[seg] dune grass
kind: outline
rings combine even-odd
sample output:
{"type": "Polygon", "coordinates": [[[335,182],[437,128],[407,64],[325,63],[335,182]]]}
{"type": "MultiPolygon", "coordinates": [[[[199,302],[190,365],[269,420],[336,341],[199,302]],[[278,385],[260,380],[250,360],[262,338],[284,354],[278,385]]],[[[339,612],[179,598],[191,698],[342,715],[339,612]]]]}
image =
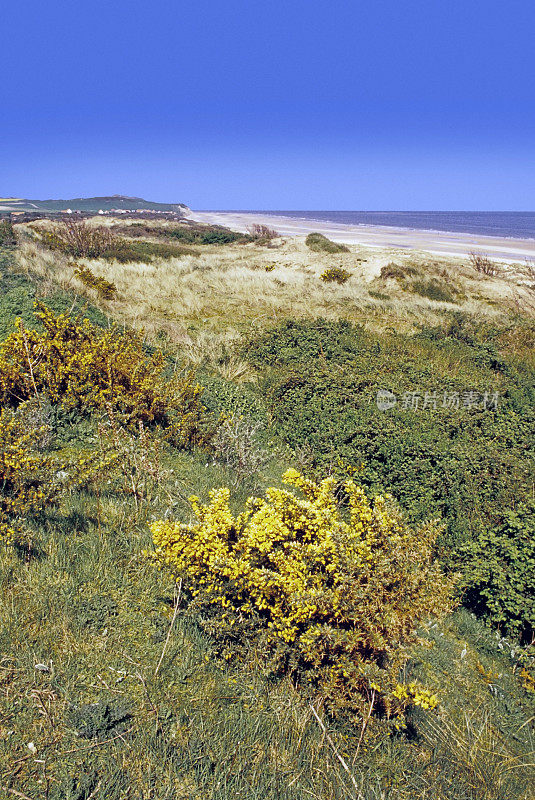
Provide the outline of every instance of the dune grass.
{"type": "Polygon", "coordinates": [[[312,252],[299,241],[287,241],[273,249],[253,244],[220,247],[207,245],[198,246],[194,254],[119,264],[115,261],[81,259],[80,263],[118,288],[113,303],[106,304],[79,281],[69,260],[42,248],[33,240],[22,242],[18,258],[21,268],[44,279],[52,279],[66,290],[75,291],[100,304],[102,309],[134,327],[143,327],[149,338],[164,332],[170,344],[180,345],[203,329],[218,331],[231,328],[239,332],[252,325],[269,326],[285,318],[309,318],[346,319],[381,331],[390,327],[408,332],[417,330],[420,325],[440,325],[448,311],[457,310],[490,319],[521,311],[530,314],[530,291],[504,278],[481,280],[470,267],[451,263],[420,260],[405,255],[406,269],[414,271],[416,286],[410,281],[400,282],[380,275],[381,267],[388,263],[388,254],[374,254],[354,246],[348,253],[330,254],[312,252]],[[343,285],[321,281],[321,274],[334,267],[345,269],[353,276],[343,285]]]}

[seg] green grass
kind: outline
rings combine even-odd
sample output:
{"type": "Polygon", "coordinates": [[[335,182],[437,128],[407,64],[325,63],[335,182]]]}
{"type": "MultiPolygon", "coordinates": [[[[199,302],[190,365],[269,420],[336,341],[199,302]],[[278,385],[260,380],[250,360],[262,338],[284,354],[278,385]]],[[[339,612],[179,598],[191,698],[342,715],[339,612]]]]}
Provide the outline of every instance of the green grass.
{"type": "MultiPolygon", "coordinates": [[[[0,710],[3,734],[0,740],[1,786],[32,797],[68,798],[110,800],[125,798],[251,798],[297,800],[311,795],[327,800],[355,797],[353,783],[335,755],[334,746],[345,759],[364,799],[421,797],[449,798],[529,798],[529,770],[519,767],[530,759],[530,727],[524,723],[533,711],[533,701],[513,673],[514,661],[473,618],[461,615],[427,634],[431,645],[416,651],[409,672],[438,691],[443,705],[438,715],[413,715],[408,736],[391,737],[378,722],[359,749],[359,727],[325,720],[333,745],[324,737],[305,699],[286,681],[265,675],[261,663],[247,670],[215,658],[209,637],[202,635],[183,598],[176,623],[171,627],[176,591],[173,583],[146,562],[142,552],[150,546],[145,515],[136,514],[131,500],[103,486],[99,493],[75,492],[56,513],[51,512],[38,528],[39,556],[25,563],[12,548],[0,551],[0,580],[4,602],[0,611],[0,643],[4,655],[0,667],[0,710]],[[495,784],[489,788],[463,750],[467,736],[478,759],[485,758],[495,784]],[[438,749],[447,769],[437,771],[434,760],[438,749]],[[479,674],[477,665],[482,665],[490,679],[479,674]],[[156,675],[168,633],[170,639],[156,675]],[[508,772],[512,758],[519,768],[508,772]],[[491,737],[495,750],[485,751],[491,737]]],[[[203,495],[228,477],[220,466],[205,467],[204,456],[169,453],[164,463],[175,472],[167,478],[162,498],[169,490],[174,517],[187,518],[186,495],[193,491],[203,495]]]]}
{"type": "MultiPolygon", "coordinates": [[[[415,800],[532,800],[535,696],[521,670],[530,660],[526,649],[502,637],[462,608],[441,624],[423,630],[424,644],[414,649],[404,677],[422,681],[439,695],[440,707],[436,712],[412,712],[406,730],[394,735],[381,719],[372,719],[361,741],[361,724],[327,718],[318,702],[316,706],[329,736],[320,728],[305,697],[285,677],[270,675],[252,653],[247,666],[217,658],[213,641],[201,631],[201,620],[189,610],[186,590],[179,595],[170,576],[155,569],[142,554],[151,547],[148,522],[164,516],[190,522],[189,495],[206,500],[211,487],[233,484],[233,506],[237,511],[251,493],[279,483],[282,472],[291,464],[324,459],[327,443],[336,441],[355,400],[371,397],[385,376],[402,386],[439,377],[459,386],[471,381],[482,386],[493,376],[507,389],[511,412],[527,425],[525,388],[531,379],[532,333],[523,325],[485,337],[464,317],[451,315],[447,337],[443,329],[422,331],[417,338],[372,334],[348,325],[328,323],[289,325],[261,338],[251,335],[247,354],[261,381],[240,386],[220,376],[201,373],[208,410],[240,413],[263,426],[258,444],[270,452],[267,465],[235,484],[235,473],[216,453],[179,451],[162,444],[160,479],[146,502],[137,502],[124,488],[124,476],[103,475],[90,490],[72,490],[58,506],[32,522],[36,539],[33,555],[1,544],[0,548],[0,797],[56,800],[300,800],[415,800]],[[318,391],[305,396],[310,408],[270,403],[284,377],[293,390],[318,385],[325,404],[317,407],[318,391]]],[[[18,272],[12,251],[0,251],[0,317],[5,337],[18,313],[30,325],[33,299],[46,291],[46,303],[56,310],[69,310],[75,298],[44,281],[18,272]]],[[[53,448],[72,452],[96,445],[96,419],[52,409],[53,448]]],[[[398,477],[406,480],[408,509],[437,472],[425,472],[412,451],[398,477]]],[[[379,474],[381,436],[396,450],[399,429],[370,414],[370,455],[379,474]]],[[[430,455],[437,433],[431,424],[425,433],[418,418],[406,437],[430,455]]],[[[500,434],[509,437],[501,450],[511,452],[511,428],[505,426],[500,434]]],[[[106,317],[90,306],[87,315],[107,325],[106,317]]],[[[349,419],[346,436],[361,430],[349,419]]]]}
{"type": "Polygon", "coordinates": [[[82,312],[92,323],[103,326],[108,324],[107,317],[95,306],[62,290],[56,286],[45,285],[45,281],[34,275],[29,275],[18,270],[13,250],[0,247],[0,340],[5,338],[13,329],[14,322],[17,317],[21,317],[25,325],[30,328],[35,327],[36,321],[33,315],[35,298],[46,294],[46,303],[51,310],[57,313],[67,312],[72,309],[73,313],[82,312]]]}

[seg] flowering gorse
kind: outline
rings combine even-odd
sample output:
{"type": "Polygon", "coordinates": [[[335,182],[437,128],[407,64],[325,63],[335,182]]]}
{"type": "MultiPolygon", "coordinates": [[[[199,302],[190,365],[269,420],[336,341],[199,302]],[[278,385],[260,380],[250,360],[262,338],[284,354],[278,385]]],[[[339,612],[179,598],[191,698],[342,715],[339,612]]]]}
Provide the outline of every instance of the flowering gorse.
{"type": "Polygon", "coordinates": [[[194,599],[217,609],[219,632],[231,641],[243,623],[253,630],[257,647],[290,665],[296,676],[320,688],[330,708],[359,709],[372,690],[387,713],[415,699],[413,694],[402,695],[397,680],[420,619],[449,610],[452,581],[442,574],[432,558],[432,547],[440,528],[432,522],[415,529],[407,527],[389,496],[370,502],[362,489],[349,479],[343,487],[348,507],[341,510],[335,497],[335,480],[329,477],[318,484],[290,468],[282,480],[300,493],[278,488],[267,489],[265,498],[249,498],[242,513],[235,517],[229,507],[230,492],[226,487],[212,491],[207,506],[190,497],[197,523],[190,525],[159,520],[151,526],[155,548],[152,558],[188,582],[194,599]]]}
{"type": "Polygon", "coordinates": [[[203,390],[194,380],[192,375],[168,379],[164,377],[164,358],[161,352],[147,353],[140,338],[133,333],[113,327],[105,329],[97,328],[86,319],[80,320],[68,314],[56,315],[41,303],[36,303],[35,315],[43,328],[43,332],[25,329],[21,319],[16,320],[16,330],[0,346],[0,404],[14,406],[25,400],[43,394],[51,403],[87,411],[106,411],[110,406],[125,424],[139,423],[163,425],[172,443],[184,446],[207,443],[214,431],[207,418],[201,401],[203,390]]]}
{"type": "Polygon", "coordinates": [[[66,491],[86,485],[104,472],[117,464],[118,456],[114,451],[95,453],[92,449],[85,452],[79,450],[74,454],[60,453],[43,450],[43,442],[49,433],[48,425],[33,425],[36,405],[33,401],[27,401],[16,410],[4,409],[0,410],[0,538],[5,542],[31,548],[32,536],[28,523],[36,514],[56,503],[66,491]]]}
{"type": "Polygon", "coordinates": [[[323,282],[335,282],[339,284],[343,284],[351,277],[351,273],[345,269],[341,267],[332,267],[323,271],[320,277],[323,282]]]}

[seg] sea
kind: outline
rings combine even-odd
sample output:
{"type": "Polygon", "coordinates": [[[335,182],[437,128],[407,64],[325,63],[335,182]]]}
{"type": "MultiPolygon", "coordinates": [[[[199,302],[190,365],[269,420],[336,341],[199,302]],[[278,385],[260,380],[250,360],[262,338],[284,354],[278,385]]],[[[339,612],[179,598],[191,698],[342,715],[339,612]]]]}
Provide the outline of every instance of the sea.
{"type": "Polygon", "coordinates": [[[456,232],[510,238],[535,239],[535,212],[494,212],[458,211],[454,212],[440,211],[308,211],[266,210],[248,211],[232,213],[252,213],[266,215],[281,216],[309,221],[327,222],[353,226],[358,225],[385,226],[401,229],[426,230],[445,232],[456,232]]]}

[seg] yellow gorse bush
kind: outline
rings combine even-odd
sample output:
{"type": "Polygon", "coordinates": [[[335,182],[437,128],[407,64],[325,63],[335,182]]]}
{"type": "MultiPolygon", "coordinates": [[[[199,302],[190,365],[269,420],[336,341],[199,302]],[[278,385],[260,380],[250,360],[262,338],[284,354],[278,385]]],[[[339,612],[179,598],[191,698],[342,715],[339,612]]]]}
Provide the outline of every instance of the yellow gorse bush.
{"type": "Polygon", "coordinates": [[[16,322],[16,330],[0,346],[0,404],[13,406],[41,394],[53,403],[90,411],[104,411],[111,407],[126,423],[157,423],[166,427],[170,438],[175,444],[187,446],[206,443],[213,432],[204,415],[205,409],[201,401],[203,390],[194,380],[191,374],[181,378],[164,379],[164,356],[159,352],[147,354],[140,338],[133,333],[113,327],[106,329],[97,328],[86,319],[80,320],[68,314],[56,315],[41,303],[36,303],[35,315],[44,331],[26,330],[20,318],[16,322]]]}
{"type": "Polygon", "coordinates": [[[23,520],[29,515],[41,509],[55,497],[57,488],[49,477],[52,470],[52,459],[39,452],[37,445],[42,429],[25,430],[24,422],[21,418],[6,410],[1,410],[0,415],[0,535],[9,542],[20,541],[24,536],[23,520]]]}
{"type": "Polygon", "coordinates": [[[397,679],[419,622],[431,615],[439,615],[450,609],[452,581],[444,576],[432,558],[432,547],[440,529],[434,522],[409,529],[390,497],[379,497],[372,503],[351,479],[344,484],[348,509],[340,509],[335,497],[335,480],[329,477],[318,484],[290,468],[282,479],[301,494],[278,488],[267,489],[265,498],[249,498],[242,513],[235,517],[230,509],[228,488],[211,491],[208,505],[190,497],[197,522],[190,525],[159,520],[151,526],[155,550],[151,557],[188,581],[194,597],[218,609],[220,631],[236,629],[245,621],[254,622],[257,643],[268,653],[286,653],[286,663],[293,663],[297,674],[320,687],[330,708],[357,708],[374,691],[387,711],[407,704],[415,695],[401,692],[397,679]]]}
{"type": "Polygon", "coordinates": [[[109,470],[118,469],[122,454],[113,447],[99,453],[92,449],[83,452],[79,450],[73,453],[42,452],[42,441],[49,431],[48,425],[35,425],[33,417],[38,406],[33,400],[23,403],[17,410],[5,409],[0,410],[0,539],[7,543],[32,547],[32,534],[27,523],[32,516],[56,503],[65,492],[91,483],[109,470]]]}

